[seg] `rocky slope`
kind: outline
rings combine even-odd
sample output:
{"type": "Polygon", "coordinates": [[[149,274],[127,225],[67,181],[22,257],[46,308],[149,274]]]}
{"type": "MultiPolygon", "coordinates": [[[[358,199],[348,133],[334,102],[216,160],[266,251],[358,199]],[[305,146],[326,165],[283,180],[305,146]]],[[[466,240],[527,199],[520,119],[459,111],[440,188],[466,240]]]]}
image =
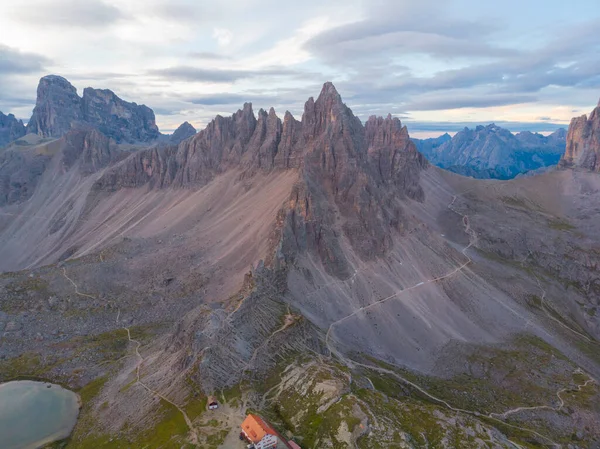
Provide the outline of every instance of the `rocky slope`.
{"type": "Polygon", "coordinates": [[[585,115],[577,118],[573,118],[569,127],[566,150],[560,161],[561,167],[578,167],[600,173],[600,104],[593,110],[589,117],[585,115]]]}
{"type": "Polygon", "coordinates": [[[66,132],[60,139],[51,139],[47,142],[39,139],[30,139],[8,146],[0,155],[0,206],[23,203],[32,197],[35,191],[39,181],[52,162],[63,172],[68,171],[77,163],[79,173],[83,175],[89,175],[121,159],[123,154],[116,145],[110,143],[108,137],[92,127],[83,126],[66,132]]]}
{"type": "Polygon", "coordinates": [[[77,129],[56,140],[31,146],[30,151],[48,158],[32,194],[0,208],[0,281],[1,379],[23,374],[58,380],[81,390],[83,414],[67,447],[235,447],[239,424],[247,409],[259,410],[308,448],[371,447],[478,447],[489,442],[497,447],[559,445],[586,448],[598,443],[600,361],[596,350],[600,333],[597,282],[600,188],[596,173],[564,170],[524,179],[494,182],[465,178],[428,165],[397,118],[372,117],[362,125],[329,82],[317,97],[307,100],[300,121],[287,112],[282,121],[273,110],[254,113],[249,103],[230,117],[216,117],[205,129],[178,144],[121,151],[96,129],[77,129]],[[217,395],[222,405],[218,419],[205,409],[206,395],[217,395]]]}
{"type": "Polygon", "coordinates": [[[27,132],[37,134],[43,137],[60,137],[69,130],[82,124],[96,127],[107,136],[113,139],[118,143],[125,142],[147,142],[157,139],[160,134],[156,125],[153,111],[144,105],[140,105],[124,101],[115,95],[112,91],[88,88],[84,89],[83,97],[79,97],[75,88],[64,78],[54,75],[48,75],[41,79],[38,87],[36,104],[31,118],[27,126],[27,132]]]}
{"type": "Polygon", "coordinates": [[[519,174],[556,164],[564,151],[566,132],[561,129],[546,137],[537,133],[523,132],[514,135],[507,130],[493,124],[486,126],[479,126],[473,130],[466,128],[458,133],[451,139],[436,140],[429,139],[422,141],[416,140],[417,146],[433,164],[451,171],[468,176],[479,178],[511,179],[519,174]]]}
{"type": "Polygon", "coordinates": [[[16,140],[25,135],[26,131],[25,127],[21,120],[17,120],[13,114],[4,115],[0,110],[0,148],[13,141],[16,140]]]}

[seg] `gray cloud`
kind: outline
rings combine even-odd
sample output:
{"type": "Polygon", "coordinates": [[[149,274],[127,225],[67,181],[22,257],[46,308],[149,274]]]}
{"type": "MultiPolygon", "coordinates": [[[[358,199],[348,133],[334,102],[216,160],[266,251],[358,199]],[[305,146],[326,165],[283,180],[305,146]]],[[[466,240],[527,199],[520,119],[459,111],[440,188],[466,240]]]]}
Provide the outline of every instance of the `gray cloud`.
{"type": "Polygon", "coordinates": [[[229,56],[212,52],[188,52],[187,56],[192,58],[206,60],[230,60],[231,58],[229,56]]]}
{"type": "Polygon", "coordinates": [[[45,65],[49,62],[45,57],[30,53],[21,52],[4,45],[0,44],[0,76],[10,74],[18,74],[37,73],[43,70],[45,65]]]}
{"type": "Polygon", "coordinates": [[[404,106],[407,110],[414,111],[426,111],[447,109],[476,108],[517,104],[535,102],[538,98],[533,95],[505,94],[480,95],[478,94],[464,94],[462,95],[454,95],[424,98],[417,98],[404,106]]]}
{"type": "Polygon", "coordinates": [[[478,108],[523,103],[547,98],[556,101],[572,102],[573,94],[580,98],[587,90],[600,88],[600,40],[597,36],[600,19],[557,27],[545,36],[545,43],[516,49],[498,45],[507,32],[492,16],[473,22],[453,15],[451,1],[441,6],[437,0],[424,0],[418,3],[393,0],[374,0],[365,19],[322,32],[307,42],[304,47],[322,62],[344,73],[344,77],[337,87],[342,91],[349,92],[351,101],[387,107],[398,104],[405,110],[423,111],[439,109],[478,108]],[[408,68],[394,65],[405,61],[407,55],[427,58],[433,67],[446,66],[449,59],[457,60],[463,67],[436,71],[429,75],[416,75],[408,68]]]}
{"type": "Polygon", "coordinates": [[[498,47],[487,42],[489,36],[497,30],[497,25],[489,20],[468,21],[460,18],[452,18],[440,3],[432,0],[421,1],[417,4],[387,0],[377,0],[369,10],[371,15],[363,20],[325,31],[309,40],[305,45],[307,49],[330,63],[351,65],[365,59],[389,59],[408,54],[426,54],[447,59],[455,57],[501,57],[519,54],[515,49],[498,47]]]}
{"type": "Polygon", "coordinates": [[[175,66],[170,68],[152,70],[148,74],[168,79],[174,79],[183,81],[198,82],[208,82],[225,83],[234,82],[243,79],[265,76],[287,76],[296,77],[311,76],[311,74],[291,69],[280,67],[265,68],[260,70],[215,69],[208,69],[190,66],[175,66]]]}
{"type": "Polygon", "coordinates": [[[19,10],[18,17],[23,20],[35,24],[74,27],[102,27],[110,25],[126,17],[118,8],[105,3],[101,0],[56,0],[51,3],[43,2],[19,10]]]}
{"type": "Polygon", "coordinates": [[[259,100],[268,100],[270,97],[263,95],[246,95],[222,93],[220,94],[214,94],[191,98],[188,101],[194,104],[210,106],[219,105],[223,105],[242,104],[246,102],[253,102],[259,100]]]}

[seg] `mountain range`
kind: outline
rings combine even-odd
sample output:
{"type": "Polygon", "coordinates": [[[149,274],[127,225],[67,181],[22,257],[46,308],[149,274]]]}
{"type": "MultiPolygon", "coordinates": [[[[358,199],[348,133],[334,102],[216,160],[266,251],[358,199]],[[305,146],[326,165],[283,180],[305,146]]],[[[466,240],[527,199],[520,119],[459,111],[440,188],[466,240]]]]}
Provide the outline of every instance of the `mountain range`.
{"type": "MultiPolygon", "coordinates": [[[[600,442],[600,357],[600,284],[597,273],[600,262],[600,180],[597,161],[600,109],[571,123],[559,169],[535,176],[508,180],[482,180],[459,176],[429,163],[398,118],[372,116],[363,124],[344,102],[332,83],[325,83],[318,97],[307,99],[301,118],[260,109],[256,115],[250,102],[228,117],[218,116],[196,134],[184,124],[180,143],[158,135],[151,111],[92,88],[81,98],[59,77],[44,77],[40,86],[29,133],[0,151],[0,332],[0,381],[27,375],[58,382],[78,391],[83,403],[75,431],[62,447],[238,447],[239,425],[249,410],[260,413],[304,448],[453,447],[597,447],[600,442]],[[216,413],[205,408],[208,398],[218,398],[220,409],[216,413]]],[[[488,127],[474,132],[493,142],[504,131],[488,127]]],[[[519,141],[521,146],[540,137],[524,134],[519,141]]]]}
{"type": "Polygon", "coordinates": [[[451,137],[447,133],[435,139],[413,139],[419,150],[433,164],[458,174],[483,179],[511,179],[520,174],[556,165],[565,151],[566,139],[566,130],[560,129],[547,136],[526,131],[515,134],[501,127],[492,124],[487,126],[478,126],[474,129],[465,128],[451,137]]]}
{"type": "Polygon", "coordinates": [[[0,113],[0,147],[1,147],[25,135],[26,129],[21,120],[17,120],[13,114],[4,115],[1,111],[0,113]]]}

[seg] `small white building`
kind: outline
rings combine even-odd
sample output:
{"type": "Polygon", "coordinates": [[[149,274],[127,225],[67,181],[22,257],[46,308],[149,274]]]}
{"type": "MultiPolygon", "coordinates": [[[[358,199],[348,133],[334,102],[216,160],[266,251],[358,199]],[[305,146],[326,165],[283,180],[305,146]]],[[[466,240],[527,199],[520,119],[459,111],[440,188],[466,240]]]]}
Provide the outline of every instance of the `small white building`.
{"type": "Polygon", "coordinates": [[[215,396],[209,396],[208,399],[208,409],[210,410],[214,410],[218,408],[218,402],[215,396]]]}

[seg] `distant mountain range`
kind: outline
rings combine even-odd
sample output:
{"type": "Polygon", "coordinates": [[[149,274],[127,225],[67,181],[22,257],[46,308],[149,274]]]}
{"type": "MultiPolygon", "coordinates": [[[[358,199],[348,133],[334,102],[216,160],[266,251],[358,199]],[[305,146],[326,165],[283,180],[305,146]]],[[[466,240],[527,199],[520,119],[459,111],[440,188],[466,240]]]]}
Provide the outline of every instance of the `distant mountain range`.
{"type": "Polygon", "coordinates": [[[6,115],[0,112],[0,147],[25,135],[26,129],[22,121],[21,120],[17,120],[13,114],[6,115]]]}
{"type": "Polygon", "coordinates": [[[547,136],[526,131],[514,135],[508,130],[492,124],[487,126],[478,126],[474,129],[465,128],[453,137],[447,134],[431,139],[413,139],[420,152],[433,164],[450,171],[467,176],[484,179],[492,178],[497,179],[510,179],[527,172],[541,169],[557,164],[565,150],[567,132],[562,128],[547,136]]]}

